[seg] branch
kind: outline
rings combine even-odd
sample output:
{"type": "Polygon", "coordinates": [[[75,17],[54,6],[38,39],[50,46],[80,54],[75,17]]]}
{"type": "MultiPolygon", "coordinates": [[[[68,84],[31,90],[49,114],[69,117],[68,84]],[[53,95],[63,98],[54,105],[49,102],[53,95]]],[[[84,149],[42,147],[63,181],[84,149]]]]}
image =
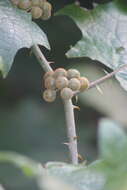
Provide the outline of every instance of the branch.
{"type": "MultiPolygon", "coordinates": [[[[69,101],[63,101],[64,105],[65,114],[67,130],[67,134],[69,141],[69,143],[67,143],[69,148],[70,154],[70,156],[72,164],[78,164],[78,156],[77,145],[76,130],[75,125],[74,112],[73,105],[71,100],[67,100],[69,101]]],[[[43,69],[45,72],[50,71],[52,71],[52,69],[49,63],[46,59],[42,53],[40,49],[37,45],[34,45],[32,48],[33,53],[34,53],[43,69]]]]}
{"type": "Polygon", "coordinates": [[[52,71],[52,69],[50,65],[50,62],[48,62],[42,53],[38,45],[34,45],[33,47],[32,45],[32,50],[40,64],[45,72],[52,71]]]}
{"type": "Polygon", "coordinates": [[[96,80],[90,83],[88,90],[89,89],[90,89],[97,86],[98,85],[104,82],[105,82],[105,80],[109,79],[117,73],[122,70],[126,68],[127,68],[127,64],[124,65],[118,68],[112,72],[108,74],[103,77],[96,80]]]}
{"type": "Polygon", "coordinates": [[[64,107],[66,120],[67,130],[67,134],[69,141],[70,142],[66,144],[68,145],[70,152],[70,157],[71,159],[73,164],[78,164],[78,157],[77,142],[76,130],[74,116],[74,110],[73,105],[71,99],[70,100],[64,101],[64,107]]]}

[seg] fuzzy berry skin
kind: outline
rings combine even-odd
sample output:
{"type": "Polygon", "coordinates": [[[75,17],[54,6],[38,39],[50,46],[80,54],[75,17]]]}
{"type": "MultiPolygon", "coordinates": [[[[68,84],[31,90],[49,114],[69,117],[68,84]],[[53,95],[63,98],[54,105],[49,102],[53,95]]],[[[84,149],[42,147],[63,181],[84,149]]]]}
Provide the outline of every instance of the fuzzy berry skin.
{"type": "Polygon", "coordinates": [[[61,77],[56,78],[55,82],[56,88],[60,90],[66,87],[67,87],[69,82],[67,78],[63,76],[59,76],[61,77]]]}
{"type": "Polygon", "coordinates": [[[40,3],[39,5],[42,9],[44,5],[44,4],[47,0],[40,0],[40,3]]]}
{"type": "Polygon", "coordinates": [[[81,84],[79,80],[77,78],[73,78],[69,80],[69,82],[68,87],[72,89],[73,91],[77,91],[81,88],[81,84]]]}
{"type": "Polygon", "coordinates": [[[41,17],[43,13],[43,11],[40,7],[36,6],[33,6],[31,9],[32,18],[35,19],[37,19],[41,17]]]}
{"type": "Polygon", "coordinates": [[[88,88],[90,84],[89,80],[85,77],[80,77],[79,79],[81,86],[79,90],[80,90],[80,92],[84,91],[84,90],[88,89],[88,88]]]}
{"type": "Polygon", "coordinates": [[[46,2],[48,1],[44,2],[42,7],[43,11],[43,14],[41,18],[43,19],[41,20],[48,20],[51,16],[52,9],[52,5],[48,2],[46,2]]]}
{"type": "Polygon", "coordinates": [[[43,99],[47,102],[51,102],[55,101],[56,97],[56,91],[55,90],[47,89],[43,92],[43,99]]]}
{"type": "Polygon", "coordinates": [[[40,0],[31,0],[31,1],[32,6],[38,6],[39,8],[40,4],[40,0]]]}
{"type": "Polygon", "coordinates": [[[43,78],[46,79],[48,77],[53,77],[54,73],[54,71],[49,71],[45,73],[43,78]]]}
{"type": "Polygon", "coordinates": [[[59,68],[55,70],[54,73],[54,78],[56,78],[62,76],[66,77],[67,75],[67,71],[66,70],[62,68],[59,68]]]}
{"type": "Polygon", "coordinates": [[[56,87],[55,83],[55,79],[52,77],[48,77],[44,80],[44,84],[45,88],[49,89],[53,89],[53,91],[56,87]]]}
{"type": "Polygon", "coordinates": [[[17,6],[18,5],[20,0],[11,0],[12,4],[17,6]]]}
{"type": "Polygon", "coordinates": [[[18,7],[21,9],[26,10],[30,8],[31,8],[31,1],[29,0],[20,0],[18,4],[18,7]]]}
{"type": "Polygon", "coordinates": [[[80,72],[78,70],[74,69],[70,69],[67,71],[67,75],[68,79],[75,78],[79,78],[80,76],[80,72]]]}
{"type": "Polygon", "coordinates": [[[73,91],[69,88],[65,87],[67,88],[63,88],[60,93],[61,98],[64,100],[68,100],[72,98],[73,96],[73,91]]]}

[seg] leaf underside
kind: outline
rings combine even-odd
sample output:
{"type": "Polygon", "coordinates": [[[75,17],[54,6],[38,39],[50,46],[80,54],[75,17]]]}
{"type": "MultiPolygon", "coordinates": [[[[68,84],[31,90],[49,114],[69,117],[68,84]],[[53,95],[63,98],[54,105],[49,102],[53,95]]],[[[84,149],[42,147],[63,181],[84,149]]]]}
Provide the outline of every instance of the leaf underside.
{"type": "Polygon", "coordinates": [[[12,65],[15,56],[18,50],[24,47],[29,48],[35,44],[39,44],[42,45],[47,48],[50,49],[50,47],[46,36],[44,32],[33,22],[32,21],[31,15],[25,11],[20,10],[13,6],[9,0],[1,0],[0,3],[0,69],[4,78],[6,76],[10,69],[12,65]]]}

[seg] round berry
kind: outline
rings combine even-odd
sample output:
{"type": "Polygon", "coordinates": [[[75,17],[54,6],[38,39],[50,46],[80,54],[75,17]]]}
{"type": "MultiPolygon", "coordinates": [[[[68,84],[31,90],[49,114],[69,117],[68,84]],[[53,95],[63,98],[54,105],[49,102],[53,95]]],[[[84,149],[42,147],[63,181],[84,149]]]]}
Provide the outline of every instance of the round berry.
{"type": "Polygon", "coordinates": [[[48,20],[51,16],[52,9],[52,5],[48,2],[44,2],[42,7],[43,11],[43,14],[41,18],[44,20],[48,20]]]}
{"type": "Polygon", "coordinates": [[[56,78],[62,76],[66,77],[67,75],[67,71],[66,70],[62,68],[59,68],[55,70],[54,73],[54,78],[56,78]]]}
{"type": "Polygon", "coordinates": [[[55,89],[56,88],[55,83],[55,79],[52,77],[47,77],[44,82],[44,84],[45,88],[50,89],[55,89]]]}
{"type": "Polygon", "coordinates": [[[54,75],[54,71],[49,71],[45,73],[43,78],[46,79],[48,77],[52,77],[54,75]]]}
{"type": "Polygon", "coordinates": [[[55,90],[47,89],[43,92],[43,99],[48,102],[53,102],[56,98],[56,91],[55,90]]]}
{"type": "Polygon", "coordinates": [[[21,9],[26,10],[30,8],[31,8],[31,1],[29,0],[20,0],[18,4],[18,7],[21,9]]]}
{"type": "Polygon", "coordinates": [[[68,100],[72,98],[73,96],[73,91],[69,88],[65,87],[67,88],[63,88],[60,93],[61,98],[64,100],[68,100]]]}
{"type": "Polygon", "coordinates": [[[79,78],[80,76],[80,72],[78,70],[74,69],[69,69],[67,72],[67,76],[69,79],[74,78],[79,78]]]}
{"type": "Polygon", "coordinates": [[[38,6],[39,8],[40,4],[40,0],[31,0],[31,1],[32,6],[38,6]]]}
{"type": "Polygon", "coordinates": [[[42,16],[43,12],[43,11],[40,7],[36,6],[33,6],[31,9],[31,13],[33,18],[36,19],[40,18],[42,16]]]}
{"type": "Polygon", "coordinates": [[[88,88],[90,83],[89,84],[89,80],[85,77],[80,77],[79,80],[81,85],[80,90],[81,92],[88,88]]]}
{"type": "Polygon", "coordinates": [[[61,76],[57,78],[55,82],[55,84],[57,88],[58,89],[62,89],[68,86],[68,82],[69,83],[67,78],[63,76],[61,76]]]}
{"type": "Polygon", "coordinates": [[[12,0],[10,1],[14,4],[12,5],[16,5],[16,7],[19,3],[19,0],[12,0]]]}
{"type": "Polygon", "coordinates": [[[80,89],[81,85],[80,81],[76,78],[73,78],[69,80],[68,88],[69,87],[70,88],[74,91],[76,91],[80,89]]]}
{"type": "Polygon", "coordinates": [[[39,5],[42,9],[44,5],[44,4],[47,0],[40,0],[40,3],[39,5]]]}

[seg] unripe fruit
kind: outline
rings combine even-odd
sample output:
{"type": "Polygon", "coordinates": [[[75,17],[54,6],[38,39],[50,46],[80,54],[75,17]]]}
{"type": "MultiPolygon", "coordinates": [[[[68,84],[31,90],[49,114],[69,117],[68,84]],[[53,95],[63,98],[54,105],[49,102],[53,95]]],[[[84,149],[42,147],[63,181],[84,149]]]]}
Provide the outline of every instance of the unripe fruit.
{"type": "Polygon", "coordinates": [[[16,7],[19,3],[19,0],[12,0],[10,1],[14,4],[12,5],[16,5],[16,7]]]}
{"type": "Polygon", "coordinates": [[[47,77],[44,82],[44,84],[45,88],[50,89],[55,89],[56,88],[55,83],[55,79],[52,77],[47,77]]]}
{"type": "Polygon", "coordinates": [[[42,7],[43,11],[43,14],[41,18],[44,20],[46,20],[50,18],[51,17],[52,5],[48,2],[44,2],[42,7]]]}
{"type": "Polygon", "coordinates": [[[44,4],[47,0],[40,0],[40,5],[39,5],[42,9],[44,5],[44,4]]]}
{"type": "Polygon", "coordinates": [[[72,98],[73,96],[73,91],[69,88],[65,87],[67,88],[63,88],[60,93],[61,98],[64,100],[68,100],[72,98]]]}
{"type": "Polygon", "coordinates": [[[61,76],[57,78],[55,82],[55,84],[57,88],[58,89],[62,89],[66,87],[67,87],[69,82],[67,78],[63,76],[61,76]]]}
{"type": "Polygon", "coordinates": [[[88,88],[90,83],[89,84],[89,80],[85,77],[81,77],[79,78],[81,86],[80,89],[81,92],[88,88]]]}
{"type": "Polygon", "coordinates": [[[78,91],[80,89],[81,85],[80,81],[76,78],[73,78],[69,80],[69,82],[68,87],[72,89],[74,91],[78,91]]]}
{"type": "Polygon", "coordinates": [[[66,77],[67,75],[67,71],[66,70],[62,68],[59,68],[55,70],[54,73],[54,78],[56,78],[62,76],[66,77]]]}
{"type": "Polygon", "coordinates": [[[30,8],[31,6],[31,1],[29,0],[20,0],[18,4],[18,7],[21,9],[26,10],[30,8]]]}
{"type": "Polygon", "coordinates": [[[39,8],[40,4],[40,0],[31,0],[31,1],[32,6],[38,6],[39,8]]]}
{"type": "Polygon", "coordinates": [[[67,72],[67,76],[69,79],[74,78],[79,78],[80,76],[80,72],[78,70],[74,69],[69,69],[67,72]]]}
{"type": "Polygon", "coordinates": [[[56,91],[55,90],[47,89],[43,92],[43,99],[48,102],[53,102],[56,98],[56,91]]]}
{"type": "Polygon", "coordinates": [[[31,13],[33,18],[36,19],[40,18],[42,16],[43,12],[43,11],[40,7],[34,6],[33,8],[32,6],[31,13]]]}
{"type": "Polygon", "coordinates": [[[54,75],[54,71],[49,71],[45,73],[43,78],[46,79],[48,77],[52,77],[54,75]]]}

